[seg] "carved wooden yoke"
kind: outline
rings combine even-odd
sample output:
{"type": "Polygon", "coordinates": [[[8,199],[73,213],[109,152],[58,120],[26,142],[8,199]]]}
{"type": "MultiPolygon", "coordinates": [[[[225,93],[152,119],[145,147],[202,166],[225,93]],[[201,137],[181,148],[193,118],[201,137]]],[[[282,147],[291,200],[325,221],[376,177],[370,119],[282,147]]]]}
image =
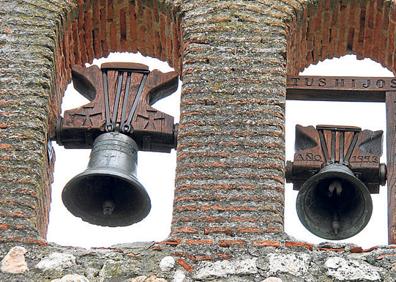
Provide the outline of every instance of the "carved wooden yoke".
{"type": "Polygon", "coordinates": [[[104,63],[100,68],[94,65],[88,68],[73,65],[72,72],[73,83],[78,92],[91,102],[78,108],[66,111],[63,118],[58,118],[56,134],[57,143],[67,148],[91,148],[96,137],[105,132],[117,131],[132,137],[138,145],[140,150],[146,151],[167,152],[176,147],[176,139],[177,125],[174,125],[174,117],[159,111],[152,107],[155,102],[175,92],[178,86],[178,74],[174,72],[163,73],[157,70],[150,71],[146,65],[131,63],[104,63]]]}
{"type": "Polygon", "coordinates": [[[287,182],[293,182],[293,190],[299,190],[305,181],[312,176],[317,173],[326,165],[336,163],[348,166],[354,173],[367,187],[370,193],[379,193],[379,186],[386,184],[386,166],[380,163],[380,158],[382,154],[382,148],[383,144],[382,140],[383,130],[374,131],[368,130],[362,130],[358,127],[350,126],[341,126],[317,125],[317,127],[296,125],[296,136],[294,160],[293,162],[288,161],[286,167],[286,178],[287,182]]]}
{"type": "Polygon", "coordinates": [[[292,100],[332,101],[367,102],[386,102],[386,121],[387,170],[388,208],[388,244],[396,244],[396,146],[396,77],[337,77],[315,76],[289,76],[287,79],[287,99],[292,100]]]}

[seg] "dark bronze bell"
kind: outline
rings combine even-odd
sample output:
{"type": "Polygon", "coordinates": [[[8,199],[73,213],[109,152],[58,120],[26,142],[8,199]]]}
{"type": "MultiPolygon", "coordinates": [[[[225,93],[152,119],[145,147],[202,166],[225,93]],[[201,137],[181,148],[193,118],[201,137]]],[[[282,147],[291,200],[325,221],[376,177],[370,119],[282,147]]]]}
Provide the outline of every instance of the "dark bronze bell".
{"type": "Polygon", "coordinates": [[[382,131],[361,130],[360,128],[352,126],[325,125],[311,126],[304,127],[297,124],[294,162],[288,161],[286,167],[286,180],[293,183],[293,189],[299,191],[296,203],[297,213],[302,224],[312,233],[322,238],[332,240],[342,240],[358,234],[369,222],[373,208],[370,194],[379,193],[379,186],[386,183],[386,166],[380,163],[380,157],[382,153],[382,131]]]}
{"type": "Polygon", "coordinates": [[[120,226],[127,226],[140,221],[147,216],[151,208],[151,201],[144,187],[136,178],[137,156],[138,147],[134,140],[128,136],[124,134],[116,132],[111,132],[103,134],[96,138],[90,156],[88,167],[86,170],[69,181],[64,188],[62,194],[63,203],[72,214],[91,224],[113,227],[120,226]]]}
{"type": "Polygon", "coordinates": [[[347,166],[339,164],[330,164],[321,169],[318,173],[308,179],[302,186],[298,194],[296,203],[297,213],[302,224],[312,233],[322,238],[332,240],[339,240],[348,238],[357,234],[366,226],[370,219],[372,212],[372,202],[369,190],[363,182],[357,178],[347,166]]]}

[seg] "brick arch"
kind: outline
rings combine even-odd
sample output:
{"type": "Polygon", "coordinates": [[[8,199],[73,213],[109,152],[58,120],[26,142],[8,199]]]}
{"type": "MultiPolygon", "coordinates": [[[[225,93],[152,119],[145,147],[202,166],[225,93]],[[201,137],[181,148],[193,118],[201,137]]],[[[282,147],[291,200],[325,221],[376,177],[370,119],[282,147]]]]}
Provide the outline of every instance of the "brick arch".
{"type": "Polygon", "coordinates": [[[181,69],[181,33],[179,8],[176,1],[159,0],[149,1],[137,0],[133,1],[127,0],[109,1],[103,0],[78,0],[76,5],[69,12],[66,16],[57,38],[55,54],[55,94],[51,102],[50,129],[54,128],[53,123],[60,110],[60,106],[64,91],[71,78],[71,65],[78,64],[92,63],[94,58],[106,57],[111,52],[139,52],[146,56],[150,56],[167,62],[180,73],[181,69]]]}
{"type": "Polygon", "coordinates": [[[358,59],[369,58],[381,64],[385,67],[394,72],[396,71],[395,39],[396,25],[396,3],[392,1],[373,0],[363,1],[343,1],[318,0],[314,1],[306,1],[300,7],[295,9],[296,14],[289,24],[288,33],[287,58],[287,72],[291,75],[296,75],[306,67],[324,60],[349,54],[356,54],[358,59]]]}

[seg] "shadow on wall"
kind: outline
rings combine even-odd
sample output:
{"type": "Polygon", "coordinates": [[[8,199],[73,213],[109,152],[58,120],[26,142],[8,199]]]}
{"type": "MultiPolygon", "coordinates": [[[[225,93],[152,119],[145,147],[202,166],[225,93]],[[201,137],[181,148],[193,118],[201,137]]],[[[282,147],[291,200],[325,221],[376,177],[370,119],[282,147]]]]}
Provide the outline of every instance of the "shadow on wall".
{"type": "MultiPolygon", "coordinates": [[[[61,199],[61,192],[66,183],[77,174],[86,170],[89,158],[90,150],[67,150],[55,144],[56,156],[54,180],[52,187],[52,198],[50,214],[50,220],[47,238],[49,242],[53,242],[63,245],[69,245],[87,247],[100,246],[104,247],[120,243],[128,243],[140,241],[159,241],[167,238],[170,232],[176,164],[176,154],[174,150],[169,154],[163,153],[139,152],[138,165],[138,179],[146,189],[151,199],[152,207],[150,214],[142,221],[129,227],[108,228],[91,225],[72,215],[64,206],[61,199]]],[[[158,69],[163,72],[168,72],[174,70],[166,63],[149,57],[145,57],[140,54],[124,53],[111,53],[107,58],[95,59],[93,63],[99,65],[104,62],[114,61],[135,62],[148,65],[151,69],[158,69]]],[[[175,117],[175,122],[179,121],[179,111],[181,82],[179,82],[179,88],[176,93],[158,102],[153,106],[157,109],[175,117]]],[[[62,105],[62,112],[85,104],[89,101],[79,95],[71,83],[66,90],[62,105]]]]}
{"type": "MultiPolygon", "coordinates": [[[[385,129],[386,125],[385,116],[385,103],[360,103],[293,101],[288,101],[286,108],[286,160],[293,160],[294,150],[295,125],[300,124],[305,126],[309,125],[326,124],[349,125],[359,126],[363,129],[380,130],[384,130],[384,151],[381,160],[382,163],[386,163],[385,139],[386,134],[385,129]]],[[[353,55],[348,55],[338,59],[326,60],[316,65],[311,65],[302,72],[301,75],[348,76],[374,76],[393,77],[393,74],[379,64],[369,59],[359,60],[353,55]]],[[[387,188],[384,186],[380,188],[380,194],[372,194],[373,204],[373,213],[370,222],[362,232],[352,238],[341,241],[354,243],[363,247],[369,247],[382,244],[387,245],[387,188]]],[[[308,241],[312,243],[319,243],[325,240],[315,236],[305,229],[300,222],[296,213],[295,202],[297,195],[297,191],[293,191],[291,183],[286,185],[285,210],[285,231],[291,236],[299,240],[308,241]]]]}

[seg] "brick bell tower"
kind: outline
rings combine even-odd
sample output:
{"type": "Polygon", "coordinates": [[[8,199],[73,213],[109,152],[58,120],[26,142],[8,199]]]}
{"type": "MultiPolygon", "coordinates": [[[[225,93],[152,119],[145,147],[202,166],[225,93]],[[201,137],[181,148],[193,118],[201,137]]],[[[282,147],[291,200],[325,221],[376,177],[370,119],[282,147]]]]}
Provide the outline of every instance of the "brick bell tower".
{"type": "MultiPolygon", "coordinates": [[[[365,250],[356,246],[327,244],[316,246],[309,243],[292,241],[284,232],[285,136],[285,106],[287,87],[287,75],[296,75],[306,67],[322,60],[352,53],[374,59],[394,72],[396,65],[395,48],[396,6],[394,1],[271,0],[267,1],[197,0],[80,0],[16,1],[0,0],[0,253],[2,258],[14,245],[23,245],[28,252],[18,249],[12,253],[19,257],[26,256],[27,267],[34,270],[15,276],[6,271],[0,272],[0,280],[42,281],[46,279],[59,279],[66,274],[77,273],[85,279],[104,281],[133,279],[142,276],[178,281],[202,281],[213,279],[228,281],[321,281],[327,279],[349,280],[394,281],[396,265],[388,258],[396,255],[393,247],[365,250]],[[180,121],[177,138],[177,165],[173,219],[169,240],[135,250],[118,248],[89,253],[100,263],[92,262],[85,251],[50,245],[46,241],[52,172],[55,159],[48,143],[55,135],[56,122],[65,88],[71,79],[71,68],[75,65],[83,66],[94,59],[107,56],[111,52],[137,52],[168,62],[183,80],[180,121]],[[53,271],[47,271],[46,258],[51,261],[55,257],[68,262],[53,271]],[[351,254],[367,252],[361,257],[351,254]],[[279,280],[263,280],[274,276],[279,280]],[[341,276],[351,272],[351,277],[341,276]]],[[[394,199],[393,181],[389,187],[389,198],[394,199]]],[[[389,220],[394,233],[395,219],[392,215],[389,220]]]]}

